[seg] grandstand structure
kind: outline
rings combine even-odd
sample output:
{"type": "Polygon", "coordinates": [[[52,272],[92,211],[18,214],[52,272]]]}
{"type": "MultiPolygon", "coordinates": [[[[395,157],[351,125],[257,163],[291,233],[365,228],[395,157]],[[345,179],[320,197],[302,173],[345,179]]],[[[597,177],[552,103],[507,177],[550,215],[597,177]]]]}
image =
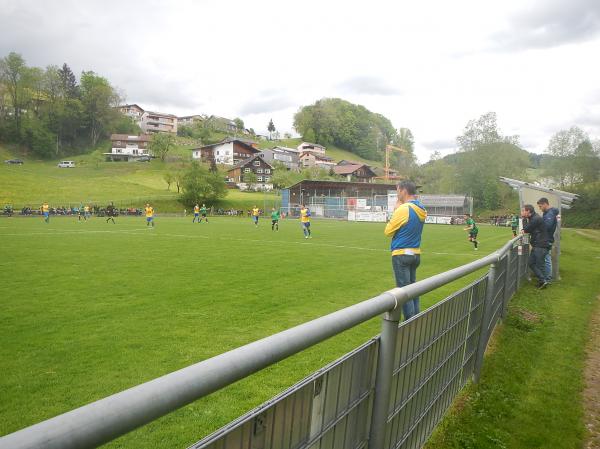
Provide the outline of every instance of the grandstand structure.
{"type": "MultiPolygon", "coordinates": [[[[354,182],[333,181],[303,180],[282,191],[282,211],[291,216],[298,216],[300,205],[304,204],[309,207],[313,216],[356,221],[368,221],[383,222],[388,219],[395,206],[397,199],[396,184],[385,184],[354,182]]],[[[472,213],[473,205],[473,198],[463,195],[439,195],[425,194],[418,196],[427,209],[430,217],[428,222],[448,224],[467,213],[472,213]]]]}

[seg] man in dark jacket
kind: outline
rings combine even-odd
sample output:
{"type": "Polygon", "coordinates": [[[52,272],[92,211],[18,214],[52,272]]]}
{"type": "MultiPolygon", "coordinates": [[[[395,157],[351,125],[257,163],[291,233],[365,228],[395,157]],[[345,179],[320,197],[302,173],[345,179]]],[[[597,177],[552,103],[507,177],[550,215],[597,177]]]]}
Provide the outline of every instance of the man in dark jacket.
{"type": "Polygon", "coordinates": [[[533,205],[527,204],[522,208],[522,217],[528,221],[524,226],[523,232],[528,233],[530,237],[531,250],[528,263],[529,266],[534,273],[538,280],[538,288],[541,289],[547,287],[548,283],[546,280],[545,265],[545,258],[548,251],[549,242],[548,241],[548,235],[542,217],[536,213],[533,205]]]}
{"type": "Polygon", "coordinates": [[[551,283],[552,277],[552,262],[551,251],[554,243],[554,239],[559,217],[559,211],[556,207],[551,207],[547,198],[543,197],[538,200],[537,204],[543,214],[543,220],[548,236],[549,247],[548,248],[548,252],[545,258],[545,267],[546,281],[551,283]]]}

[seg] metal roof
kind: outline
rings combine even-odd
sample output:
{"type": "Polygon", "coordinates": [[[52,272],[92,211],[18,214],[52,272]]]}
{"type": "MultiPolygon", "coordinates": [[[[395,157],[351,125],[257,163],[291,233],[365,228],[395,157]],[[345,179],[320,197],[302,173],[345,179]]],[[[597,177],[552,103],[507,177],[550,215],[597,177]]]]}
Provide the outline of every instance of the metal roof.
{"type": "Polygon", "coordinates": [[[524,188],[524,187],[546,193],[551,193],[559,196],[561,200],[561,207],[569,210],[570,206],[579,196],[576,194],[555,189],[551,188],[544,187],[535,183],[527,182],[504,177],[500,177],[500,181],[507,184],[514,189],[517,190],[524,188]]]}
{"type": "Polygon", "coordinates": [[[468,197],[464,195],[438,195],[420,194],[418,197],[425,207],[464,207],[468,200],[468,197]]]}

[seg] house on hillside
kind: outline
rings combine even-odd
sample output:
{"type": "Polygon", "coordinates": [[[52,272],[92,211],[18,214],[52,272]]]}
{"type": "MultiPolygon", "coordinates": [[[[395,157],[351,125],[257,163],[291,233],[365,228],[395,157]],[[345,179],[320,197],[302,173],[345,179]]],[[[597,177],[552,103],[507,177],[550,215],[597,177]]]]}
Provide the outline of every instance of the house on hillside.
{"type": "Polygon", "coordinates": [[[302,152],[299,156],[299,164],[300,168],[305,168],[316,167],[326,169],[330,169],[336,165],[335,161],[331,158],[311,151],[302,152]]]}
{"type": "Polygon", "coordinates": [[[157,112],[145,111],[142,117],[140,126],[145,133],[155,133],[160,132],[177,134],[177,119],[176,115],[157,112]]]}
{"type": "Polygon", "coordinates": [[[123,134],[111,134],[111,153],[104,153],[107,160],[114,161],[134,161],[143,156],[147,157],[151,156],[148,146],[150,141],[150,136],[146,135],[136,135],[132,136],[123,134]]]}
{"type": "Polygon", "coordinates": [[[191,126],[196,123],[199,122],[206,120],[206,116],[200,115],[189,115],[191,116],[187,116],[177,117],[178,127],[183,126],[191,126]]]}
{"type": "Polygon", "coordinates": [[[256,154],[251,157],[240,161],[230,169],[228,171],[228,182],[234,182],[241,190],[245,190],[249,187],[246,176],[252,172],[256,177],[256,182],[252,182],[252,186],[261,190],[273,190],[273,185],[271,180],[274,170],[273,166],[265,161],[260,154],[256,154]]]}
{"type": "Polygon", "coordinates": [[[235,139],[229,138],[220,142],[198,148],[192,149],[192,158],[207,163],[212,163],[228,165],[234,165],[261,152],[253,142],[243,139],[235,139]]]}
{"type": "Polygon", "coordinates": [[[288,170],[297,171],[299,170],[299,155],[296,149],[289,148],[285,147],[277,146],[270,149],[262,150],[262,156],[264,160],[271,164],[274,162],[278,162],[284,165],[288,170]]]}
{"type": "Polygon", "coordinates": [[[127,116],[132,118],[136,123],[140,121],[142,116],[144,112],[143,108],[136,104],[127,104],[118,107],[118,110],[123,114],[127,116]]]}
{"type": "Polygon", "coordinates": [[[132,118],[135,122],[142,130],[145,134],[160,132],[177,134],[177,119],[176,115],[143,110],[138,104],[129,104],[116,107],[118,110],[125,115],[132,118]]]}
{"type": "Polygon", "coordinates": [[[324,146],[312,143],[306,142],[302,142],[297,148],[298,152],[302,153],[303,152],[313,152],[317,154],[321,154],[324,155],[325,153],[326,148],[324,146]]]}
{"type": "Polygon", "coordinates": [[[338,165],[333,168],[334,173],[349,182],[353,181],[356,182],[361,182],[368,183],[373,182],[373,180],[376,176],[376,174],[368,165],[360,163],[356,164],[349,164],[345,163],[347,164],[338,165]]]}
{"type": "Polygon", "coordinates": [[[233,133],[238,131],[236,123],[232,120],[227,118],[211,115],[206,120],[209,125],[215,130],[227,133],[233,133]]]}

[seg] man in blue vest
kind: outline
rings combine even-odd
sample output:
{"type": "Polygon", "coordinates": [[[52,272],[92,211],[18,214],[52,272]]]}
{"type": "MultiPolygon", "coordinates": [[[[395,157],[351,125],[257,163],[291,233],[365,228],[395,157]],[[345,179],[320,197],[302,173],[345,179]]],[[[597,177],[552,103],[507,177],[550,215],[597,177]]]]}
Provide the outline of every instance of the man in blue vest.
{"type": "MultiPolygon", "coordinates": [[[[397,184],[398,200],[392,216],[386,227],[384,232],[386,236],[391,237],[392,265],[397,287],[401,287],[414,283],[416,279],[416,271],[420,263],[421,243],[421,236],[427,213],[424,207],[416,197],[416,186],[412,181],[404,180],[397,184]]],[[[406,321],[420,312],[418,297],[405,303],[402,307],[404,317],[406,321]]]]}
{"type": "Polygon", "coordinates": [[[554,241],[554,236],[556,231],[559,215],[559,211],[556,207],[551,207],[547,198],[543,197],[538,200],[537,204],[543,214],[542,218],[546,229],[548,240],[548,252],[545,256],[545,266],[546,282],[550,283],[552,279],[552,261],[551,252],[554,241]]]}

